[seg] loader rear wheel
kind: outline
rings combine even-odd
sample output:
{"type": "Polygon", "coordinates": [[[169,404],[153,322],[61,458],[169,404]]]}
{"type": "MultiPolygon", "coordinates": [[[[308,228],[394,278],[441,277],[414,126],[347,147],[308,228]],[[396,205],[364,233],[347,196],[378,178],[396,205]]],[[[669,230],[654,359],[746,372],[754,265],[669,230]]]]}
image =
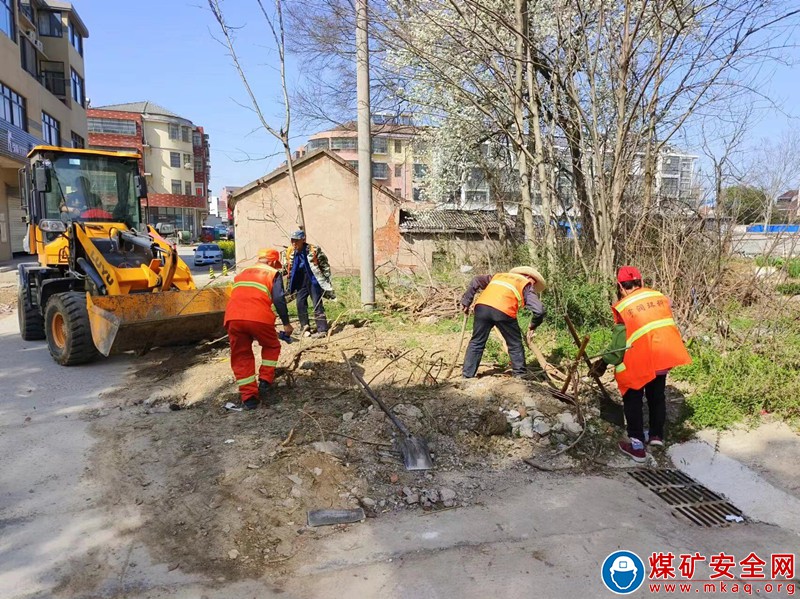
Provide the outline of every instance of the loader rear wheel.
{"type": "Polygon", "coordinates": [[[48,301],[44,316],[45,330],[50,352],[54,360],[60,364],[66,366],[81,364],[92,361],[99,355],[92,338],[86,303],[85,293],[69,292],[55,295],[48,301]]]}
{"type": "Polygon", "coordinates": [[[45,339],[44,319],[38,306],[32,306],[28,300],[26,289],[20,286],[18,292],[18,304],[17,304],[19,328],[22,339],[28,341],[45,339]]]}

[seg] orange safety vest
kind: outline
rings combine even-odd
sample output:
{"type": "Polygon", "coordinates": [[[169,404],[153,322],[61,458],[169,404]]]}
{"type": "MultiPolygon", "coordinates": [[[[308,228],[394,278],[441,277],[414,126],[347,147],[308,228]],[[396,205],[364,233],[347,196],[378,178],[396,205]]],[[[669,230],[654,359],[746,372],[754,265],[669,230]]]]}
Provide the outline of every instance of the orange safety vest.
{"type": "Polygon", "coordinates": [[[625,324],[627,341],[623,362],[615,368],[615,376],[621,395],[631,389],[640,389],[655,378],[657,372],[691,363],[691,359],[684,345],[678,328],[675,322],[668,298],[659,292],[648,288],[640,288],[617,302],[612,308],[616,322],[625,324]]]}
{"type": "Polygon", "coordinates": [[[481,292],[476,303],[486,305],[501,311],[511,317],[516,318],[519,311],[524,305],[524,288],[532,283],[527,277],[513,273],[499,273],[494,275],[485,289],[481,292]]]}
{"type": "Polygon", "coordinates": [[[276,320],[276,316],[272,308],[272,290],[275,277],[279,275],[277,270],[263,264],[257,264],[245,269],[234,278],[231,295],[226,310],[224,320],[225,325],[229,320],[243,320],[274,324],[276,320]]]}

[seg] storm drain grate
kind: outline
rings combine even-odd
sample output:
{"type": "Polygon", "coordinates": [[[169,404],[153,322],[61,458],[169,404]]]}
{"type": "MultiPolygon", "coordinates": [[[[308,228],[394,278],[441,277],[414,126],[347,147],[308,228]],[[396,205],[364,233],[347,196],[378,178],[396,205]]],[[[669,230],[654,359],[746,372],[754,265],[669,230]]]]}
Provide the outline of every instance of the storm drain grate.
{"type": "Polygon", "coordinates": [[[706,488],[679,470],[673,469],[654,469],[650,470],[639,470],[630,472],[631,477],[655,493],[670,506],[674,514],[681,516],[698,525],[708,527],[729,525],[730,521],[725,517],[732,516],[744,518],[743,513],[723,497],[706,488]]]}

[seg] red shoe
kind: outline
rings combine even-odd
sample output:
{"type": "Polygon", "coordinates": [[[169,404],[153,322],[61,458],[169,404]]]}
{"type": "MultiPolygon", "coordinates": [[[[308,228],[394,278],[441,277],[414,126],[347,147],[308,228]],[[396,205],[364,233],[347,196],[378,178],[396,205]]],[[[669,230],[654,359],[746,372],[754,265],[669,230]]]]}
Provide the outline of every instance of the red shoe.
{"type": "Polygon", "coordinates": [[[640,441],[634,439],[630,442],[622,441],[618,443],[619,450],[637,463],[642,463],[646,462],[647,455],[643,445],[640,441]]]}
{"type": "Polygon", "coordinates": [[[657,436],[654,436],[649,439],[648,444],[649,445],[653,447],[658,447],[660,448],[664,446],[664,443],[662,438],[657,436]]]}

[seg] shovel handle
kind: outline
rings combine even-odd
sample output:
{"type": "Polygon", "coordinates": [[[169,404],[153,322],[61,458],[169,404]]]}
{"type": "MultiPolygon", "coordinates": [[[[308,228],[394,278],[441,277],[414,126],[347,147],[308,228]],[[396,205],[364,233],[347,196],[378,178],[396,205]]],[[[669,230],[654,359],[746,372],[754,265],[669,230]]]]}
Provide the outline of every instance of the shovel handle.
{"type": "Polygon", "coordinates": [[[349,369],[351,375],[362,388],[363,391],[367,397],[375,403],[385,413],[386,413],[398,429],[407,437],[411,436],[409,431],[404,425],[371,389],[364,379],[355,371],[343,351],[342,356],[349,369]]]}

